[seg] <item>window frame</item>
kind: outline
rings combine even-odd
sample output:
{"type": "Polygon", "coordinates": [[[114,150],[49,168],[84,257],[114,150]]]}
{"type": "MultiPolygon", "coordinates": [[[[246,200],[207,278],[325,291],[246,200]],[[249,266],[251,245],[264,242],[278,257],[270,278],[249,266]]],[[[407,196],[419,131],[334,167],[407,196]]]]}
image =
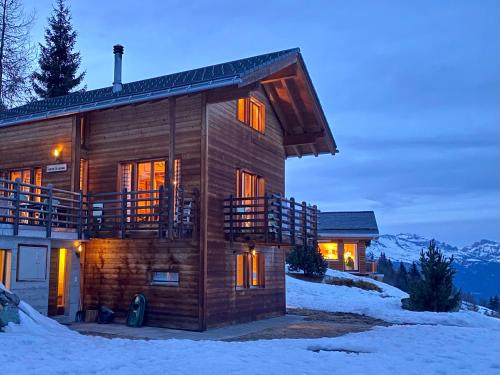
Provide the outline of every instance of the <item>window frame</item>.
{"type": "Polygon", "coordinates": [[[265,104],[255,97],[253,95],[248,97],[244,97],[236,99],[236,120],[239,122],[249,126],[252,129],[260,133],[261,134],[265,134],[266,122],[266,115],[265,104]],[[255,105],[258,109],[258,114],[257,123],[258,124],[254,125],[254,115],[253,108],[255,105]],[[240,107],[242,104],[244,107],[242,113],[244,118],[241,118],[240,113],[240,107]]]}
{"type": "Polygon", "coordinates": [[[235,289],[238,290],[261,289],[265,288],[266,282],[266,273],[265,260],[266,258],[265,253],[253,250],[236,254],[235,259],[235,289]],[[257,264],[256,277],[254,277],[253,265],[257,264]],[[239,259],[242,259],[242,270],[239,269],[239,259]],[[239,284],[240,274],[241,270],[243,282],[239,284]],[[253,282],[256,278],[257,282],[253,282]]]}
{"type": "Polygon", "coordinates": [[[180,287],[180,272],[177,270],[160,269],[156,270],[151,271],[151,279],[150,284],[155,286],[176,287],[180,287]],[[165,273],[167,277],[168,275],[169,274],[176,275],[177,280],[170,281],[168,280],[165,281],[155,280],[155,274],[159,274],[160,273],[165,273]]]}

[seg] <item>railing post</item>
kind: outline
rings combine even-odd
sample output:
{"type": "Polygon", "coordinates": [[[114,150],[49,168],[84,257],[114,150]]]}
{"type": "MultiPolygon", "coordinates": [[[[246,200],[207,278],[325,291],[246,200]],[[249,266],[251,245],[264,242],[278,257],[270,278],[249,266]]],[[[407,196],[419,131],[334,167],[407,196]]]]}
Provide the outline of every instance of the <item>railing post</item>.
{"type": "Polygon", "coordinates": [[[164,186],[160,186],[159,193],[159,208],[158,227],[158,237],[161,238],[163,237],[163,223],[164,209],[163,211],[164,203],[164,195],[165,197],[164,190],[164,186]]]}
{"type": "Polygon", "coordinates": [[[307,244],[307,206],[306,202],[303,201],[301,205],[302,209],[302,229],[301,227],[302,233],[302,241],[304,246],[308,245],[307,244]]]}
{"type": "Polygon", "coordinates": [[[234,222],[233,215],[233,195],[231,194],[229,198],[229,238],[231,243],[233,243],[234,238],[233,227],[233,220],[234,222]]]}
{"type": "Polygon", "coordinates": [[[317,206],[315,205],[313,205],[312,210],[312,229],[313,243],[315,243],[317,242],[318,232],[318,213],[317,206]]]}
{"type": "Polygon", "coordinates": [[[53,204],[53,185],[48,183],[47,187],[48,191],[47,210],[46,231],[46,237],[49,238],[51,237],[52,224],[53,204]]]}
{"type": "Polygon", "coordinates": [[[291,218],[290,219],[290,229],[291,245],[294,246],[296,242],[295,235],[295,200],[292,196],[292,198],[290,198],[290,214],[291,218]]]}
{"type": "Polygon", "coordinates": [[[173,195],[178,197],[178,198],[175,205],[175,210],[174,214],[176,217],[178,212],[179,214],[179,218],[180,222],[178,222],[178,236],[179,238],[183,238],[184,228],[184,209],[185,205],[184,198],[184,189],[180,188],[177,188],[177,194],[173,195]]]}
{"type": "Polygon", "coordinates": [[[78,196],[78,206],[77,211],[78,209],[77,222],[77,227],[78,239],[82,239],[83,227],[83,192],[80,192],[78,196]]]}
{"type": "Polygon", "coordinates": [[[92,193],[88,191],[87,196],[87,227],[89,239],[93,237],[94,235],[94,227],[93,229],[94,221],[94,215],[93,206],[92,199],[93,201],[92,193]]]}
{"type": "Polygon", "coordinates": [[[269,227],[269,220],[268,216],[269,212],[268,207],[268,199],[269,197],[267,193],[265,193],[264,198],[264,235],[265,243],[268,243],[269,227]]]}
{"type": "Polygon", "coordinates": [[[20,186],[21,180],[20,178],[16,178],[14,185],[14,215],[13,232],[14,236],[17,236],[19,232],[20,210],[20,186]]]}
{"type": "Polygon", "coordinates": [[[127,208],[127,201],[128,197],[127,190],[126,188],[123,188],[121,194],[121,209],[120,226],[121,238],[124,239],[125,237],[126,226],[127,208]]]}
{"type": "Polygon", "coordinates": [[[168,216],[167,214],[168,222],[168,237],[171,241],[173,238],[173,230],[174,224],[175,214],[173,210],[173,202],[174,196],[173,185],[169,184],[167,192],[168,192],[167,204],[167,208],[168,216]]]}

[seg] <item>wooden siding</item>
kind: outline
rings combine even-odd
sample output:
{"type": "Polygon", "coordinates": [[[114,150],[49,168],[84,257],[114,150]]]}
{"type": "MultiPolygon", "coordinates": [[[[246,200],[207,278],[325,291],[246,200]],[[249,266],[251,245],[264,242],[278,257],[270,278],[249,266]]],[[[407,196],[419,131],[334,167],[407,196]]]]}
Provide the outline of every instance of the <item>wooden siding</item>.
{"type": "Polygon", "coordinates": [[[41,167],[43,168],[42,177],[43,185],[52,184],[57,188],[71,190],[72,157],[73,117],[63,117],[34,123],[21,124],[7,127],[0,127],[0,171],[11,169],[41,167]],[[61,163],[66,163],[68,168],[66,172],[58,172],[46,173],[46,166],[52,164],[58,164],[61,163]],[[56,162],[52,154],[55,147],[62,149],[62,153],[60,161],[56,162]]]}
{"type": "Polygon", "coordinates": [[[84,304],[87,309],[94,308],[101,304],[112,308],[116,313],[118,317],[125,317],[133,297],[136,293],[143,292],[147,300],[145,324],[155,326],[195,330],[199,330],[198,291],[198,269],[199,247],[196,241],[171,241],[155,239],[129,239],[123,240],[112,239],[108,240],[92,240],[86,245],[85,265],[84,304]],[[152,274],[154,270],[179,272],[179,286],[151,285],[152,274]]]}
{"type": "MultiPolygon", "coordinates": [[[[148,300],[147,324],[159,326],[197,330],[201,329],[199,303],[200,249],[198,239],[171,242],[161,239],[151,238],[147,239],[108,240],[92,240],[86,245],[84,299],[86,308],[94,306],[99,302],[116,309],[119,315],[124,315],[134,294],[142,291],[148,300]],[[178,288],[150,285],[152,269],[164,270],[170,267],[178,269],[181,282],[178,288]],[[103,285],[100,274],[105,281],[103,285]]],[[[167,159],[169,155],[170,133],[168,99],[155,102],[103,111],[92,112],[88,117],[87,153],[89,160],[89,191],[94,192],[116,191],[118,187],[117,174],[119,162],[131,160],[167,159]]],[[[202,95],[177,98],[175,114],[175,157],[181,159],[181,184],[189,193],[200,190],[201,172],[201,141],[202,95]]]]}
{"type": "Polygon", "coordinates": [[[208,182],[207,265],[206,310],[208,327],[231,323],[247,321],[285,313],[284,254],[283,249],[272,247],[257,246],[256,250],[264,253],[266,257],[266,282],[264,288],[241,290],[235,289],[236,267],[236,253],[248,250],[248,245],[235,243],[231,244],[224,239],[223,214],[223,199],[235,193],[236,175],[236,168],[246,169],[265,178],[267,193],[284,193],[284,172],[285,154],[283,144],[283,131],[265,94],[260,90],[253,91],[252,94],[266,105],[266,126],[265,135],[236,120],[236,99],[243,93],[224,89],[223,93],[215,91],[209,95],[206,115],[208,139],[208,182]]]}

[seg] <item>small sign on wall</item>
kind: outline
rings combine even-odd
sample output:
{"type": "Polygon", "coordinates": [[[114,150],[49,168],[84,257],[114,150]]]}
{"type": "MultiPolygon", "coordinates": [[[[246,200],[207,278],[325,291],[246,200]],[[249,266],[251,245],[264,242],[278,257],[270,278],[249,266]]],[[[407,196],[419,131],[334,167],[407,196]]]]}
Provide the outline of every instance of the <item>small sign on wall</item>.
{"type": "Polygon", "coordinates": [[[61,164],[59,164],[47,165],[46,170],[47,173],[56,172],[63,172],[67,171],[67,164],[65,163],[61,164]]]}

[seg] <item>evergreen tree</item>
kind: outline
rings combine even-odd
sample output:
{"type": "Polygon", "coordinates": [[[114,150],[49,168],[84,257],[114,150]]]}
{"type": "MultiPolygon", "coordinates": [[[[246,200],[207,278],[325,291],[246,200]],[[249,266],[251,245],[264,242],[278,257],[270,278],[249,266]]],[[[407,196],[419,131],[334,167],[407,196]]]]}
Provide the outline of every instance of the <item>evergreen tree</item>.
{"type": "Polygon", "coordinates": [[[403,263],[401,262],[400,261],[400,266],[395,278],[395,286],[401,290],[406,291],[410,290],[409,289],[409,279],[407,271],[403,263]]]}
{"type": "Polygon", "coordinates": [[[383,282],[387,283],[388,284],[393,285],[395,284],[396,274],[391,260],[389,259],[387,259],[384,273],[383,282]]]}
{"type": "Polygon", "coordinates": [[[381,274],[384,274],[387,267],[387,259],[384,252],[382,252],[377,262],[377,272],[381,274]]]}
{"type": "Polygon", "coordinates": [[[421,275],[415,262],[414,261],[410,267],[408,274],[409,284],[410,287],[416,283],[421,280],[421,275]]]}
{"type": "Polygon", "coordinates": [[[500,300],[498,296],[494,296],[496,297],[490,297],[490,300],[488,306],[491,310],[498,311],[500,310],[500,300]]]}
{"type": "Polygon", "coordinates": [[[73,52],[76,42],[77,32],[73,30],[71,23],[71,17],[69,8],[65,5],[65,0],[57,0],[56,6],[53,9],[53,15],[48,19],[49,24],[45,31],[45,45],[40,44],[40,48],[41,52],[39,60],[40,71],[33,73],[33,88],[36,94],[42,98],[47,98],[60,96],[68,94],[74,89],[81,84],[85,76],[85,72],[78,74],[77,73],[81,60],[80,52],[73,52]]]}
{"type": "Polygon", "coordinates": [[[446,312],[455,310],[459,307],[460,301],[460,291],[454,291],[453,282],[453,278],[455,271],[452,266],[453,260],[453,256],[449,259],[444,256],[442,252],[438,249],[434,240],[432,240],[428,248],[424,253],[423,249],[420,256],[420,262],[422,273],[422,279],[411,289],[408,307],[412,310],[421,311],[425,311],[446,312]]]}
{"type": "Polygon", "coordinates": [[[309,276],[322,276],[325,274],[327,267],[327,263],[324,259],[317,246],[295,246],[287,257],[286,261],[289,265],[289,269],[292,271],[303,271],[304,275],[309,276]]]}

